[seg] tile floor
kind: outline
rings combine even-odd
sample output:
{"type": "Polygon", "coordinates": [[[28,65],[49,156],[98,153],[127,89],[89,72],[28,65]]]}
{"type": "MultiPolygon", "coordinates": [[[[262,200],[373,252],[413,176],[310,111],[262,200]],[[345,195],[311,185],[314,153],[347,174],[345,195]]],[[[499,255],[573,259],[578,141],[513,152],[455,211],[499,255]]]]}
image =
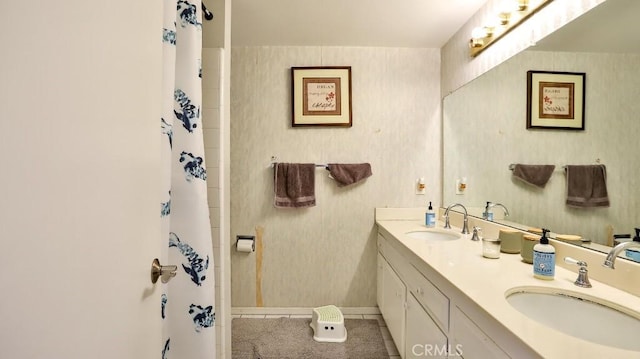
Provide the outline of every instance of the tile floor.
{"type": "MultiPolygon", "coordinates": [[[[344,317],[346,319],[376,319],[380,325],[380,329],[383,337],[385,341],[385,345],[389,354],[389,359],[399,359],[401,358],[397,349],[391,337],[388,329],[384,320],[381,315],[351,315],[345,314],[344,317]]],[[[283,318],[281,317],[290,318],[307,318],[311,319],[311,315],[283,315],[275,314],[277,315],[251,314],[243,314],[241,315],[232,315],[232,318],[283,318]]]]}

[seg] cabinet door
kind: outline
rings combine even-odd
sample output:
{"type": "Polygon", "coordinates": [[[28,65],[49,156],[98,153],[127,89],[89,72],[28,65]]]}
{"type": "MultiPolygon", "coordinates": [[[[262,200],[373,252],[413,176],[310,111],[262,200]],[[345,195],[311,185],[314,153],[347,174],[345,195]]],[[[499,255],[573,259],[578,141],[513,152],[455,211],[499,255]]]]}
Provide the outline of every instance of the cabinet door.
{"type": "Polygon", "coordinates": [[[411,293],[407,297],[406,320],[405,343],[405,354],[404,358],[422,358],[426,357],[433,358],[446,358],[448,351],[448,342],[447,338],[427,312],[426,312],[411,293]]]}
{"type": "Polygon", "coordinates": [[[404,338],[406,289],[405,285],[387,262],[383,260],[382,275],[382,285],[383,289],[382,298],[383,307],[381,310],[388,328],[399,352],[404,354],[404,338]]]}
{"type": "Polygon", "coordinates": [[[510,357],[490,338],[463,312],[457,307],[453,307],[451,315],[452,333],[453,355],[457,355],[469,359],[480,358],[478,359],[491,358],[499,359],[502,358],[506,359],[510,357]]]}

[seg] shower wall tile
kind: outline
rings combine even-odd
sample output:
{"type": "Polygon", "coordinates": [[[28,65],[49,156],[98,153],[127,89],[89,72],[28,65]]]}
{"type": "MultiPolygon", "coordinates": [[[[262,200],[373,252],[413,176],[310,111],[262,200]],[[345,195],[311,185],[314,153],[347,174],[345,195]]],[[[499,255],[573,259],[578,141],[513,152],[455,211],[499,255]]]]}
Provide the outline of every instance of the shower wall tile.
{"type": "Polygon", "coordinates": [[[220,75],[220,68],[221,64],[220,55],[220,49],[214,48],[202,48],[202,61],[203,79],[208,78],[212,80],[207,82],[208,84],[213,83],[219,83],[220,75]]]}
{"type": "Polygon", "coordinates": [[[211,226],[214,228],[219,228],[220,226],[220,210],[219,206],[215,206],[217,207],[210,207],[210,218],[211,226]]]}
{"type": "Polygon", "coordinates": [[[219,232],[217,229],[217,227],[213,227],[212,225],[212,239],[214,251],[215,251],[219,250],[221,245],[220,241],[220,237],[219,232]]]}
{"type": "Polygon", "coordinates": [[[203,135],[205,140],[204,142],[205,148],[220,148],[220,133],[219,129],[215,128],[205,128],[203,131],[203,135]]]}
{"type": "Polygon", "coordinates": [[[204,129],[213,129],[211,128],[220,129],[220,108],[202,108],[202,121],[204,129]]]}
{"type": "MultiPolygon", "coordinates": [[[[218,87],[207,87],[203,86],[202,91],[202,95],[204,100],[203,103],[203,108],[216,109],[220,109],[220,91],[218,87]]],[[[204,79],[203,82],[204,84],[204,79]]]]}
{"type": "MultiPolygon", "coordinates": [[[[320,47],[254,47],[232,49],[231,104],[231,234],[255,234],[256,226],[264,227],[262,275],[263,304],[268,307],[310,307],[331,303],[341,306],[375,306],[376,235],[373,208],[426,206],[427,200],[439,205],[441,163],[439,75],[440,51],[435,49],[320,47]],[[291,128],[291,66],[352,66],[352,89],[353,128],[291,128]],[[323,169],[317,169],[315,191],[317,206],[308,209],[286,210],[273,208],[273,169],[269,166],[272,155],[281,162],[348,163],[370,162],[374,175],[362,183],[347,187],[338,187],[323,169]],[[414,180],[424,176],[427,182],[427,195],[419,196],[414,194],[414,180]]],[[[231,250],[232,306],[256,306],[256,253],[238,253],[231,250]]]]}
{"type": "MultiPolygon", "coordinates": [[[[205,156],[206,164],[207,168],[212,168],[212,171],[216,171],[219,166],[218,159],[220,151],[219,147],[205,147],[205,156]]],[[[209,169],[207,179],[210,187],[218,187],[217,182],[218,182],[217,173],[209,173],[209,169]]],[[[211,140],[212,142],[216,140],[211,140]]],[[[206,146],[206,142],[205,145],[206,146]]]]}
{"type": "MultiPolygon", "coordinates": [[[[208,197],[209,207],[215,208],[219,208],[220,198],[220,192],[218,188],[216,187],[208,187],[207,190],[208,197]]],[[[208,171],[208,175],[212,175],[212,171],[208,171]]],[[[214,168],[210,168],[211,170],[214,168]]]]}

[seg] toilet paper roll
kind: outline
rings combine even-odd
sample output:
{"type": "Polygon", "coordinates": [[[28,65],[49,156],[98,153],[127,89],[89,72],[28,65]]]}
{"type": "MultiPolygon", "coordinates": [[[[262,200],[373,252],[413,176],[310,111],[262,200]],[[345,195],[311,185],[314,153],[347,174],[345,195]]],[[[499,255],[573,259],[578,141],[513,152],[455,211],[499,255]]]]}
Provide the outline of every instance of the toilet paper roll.
{"type": "Polygon", "coordinates": [[[244,239],[240,239],[237,241],[236,250],[239,252],[243,252],[248,253],[253,252],[253,247],[254,241],[252,240],[244,239]]]}

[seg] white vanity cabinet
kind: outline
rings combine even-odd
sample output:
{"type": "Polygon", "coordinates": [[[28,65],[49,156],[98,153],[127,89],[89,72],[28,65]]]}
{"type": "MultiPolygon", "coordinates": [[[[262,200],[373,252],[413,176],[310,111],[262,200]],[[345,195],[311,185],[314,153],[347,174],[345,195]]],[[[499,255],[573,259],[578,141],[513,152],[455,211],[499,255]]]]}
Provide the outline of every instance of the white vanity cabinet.
{"type": "Polygon", "coordinates": [[[402,358],[446,357],[475,358],[492,358],[529,357],[527,349],[523,351],[514,344],[513,335],[501,327],[468,298],[458,291],[443,277],[429,269],[428,265],[412,256],[404,246],[394,239],[388,240],[379,232],[378,237],[378,287],[377,297],[380,310],[398,350],[402,358]],[[509,346],[512,356],[506,354],[497,341],[509,346]]]}
{"type": "Polygon", "coordinates": [[[428,312],[423,307],[426,298],[435,297],[431,290],[437,290],[433,285],[424,283],[422,281],[428,282],[421,274],[394,249],[390,245],[380,234],[378,240],[378,286],[377,291],[378,305],[400,355],[404,358],[415,358],[428,356],[435,357],[446,357],[448,339],[442,331],[436,321],[445,321],[448,328],[448,299],[444,298],[447,304],[446,313],[442,311],[442,299],[439,300],[435,310],[441,319],[434,321],[428,312]],[[436,352],[440,355],[432,355],[436,352]]]}
{"type": "Polygon", "coordinates": [[[381,259],[382,284],[383,290],[381,303],[379,303],[380,309],[389,330],[399,352],[403,353],[403,347],[405,331],[405,318],[406,288],[403,282],[384,258],[378,258],[381,259]]]}

